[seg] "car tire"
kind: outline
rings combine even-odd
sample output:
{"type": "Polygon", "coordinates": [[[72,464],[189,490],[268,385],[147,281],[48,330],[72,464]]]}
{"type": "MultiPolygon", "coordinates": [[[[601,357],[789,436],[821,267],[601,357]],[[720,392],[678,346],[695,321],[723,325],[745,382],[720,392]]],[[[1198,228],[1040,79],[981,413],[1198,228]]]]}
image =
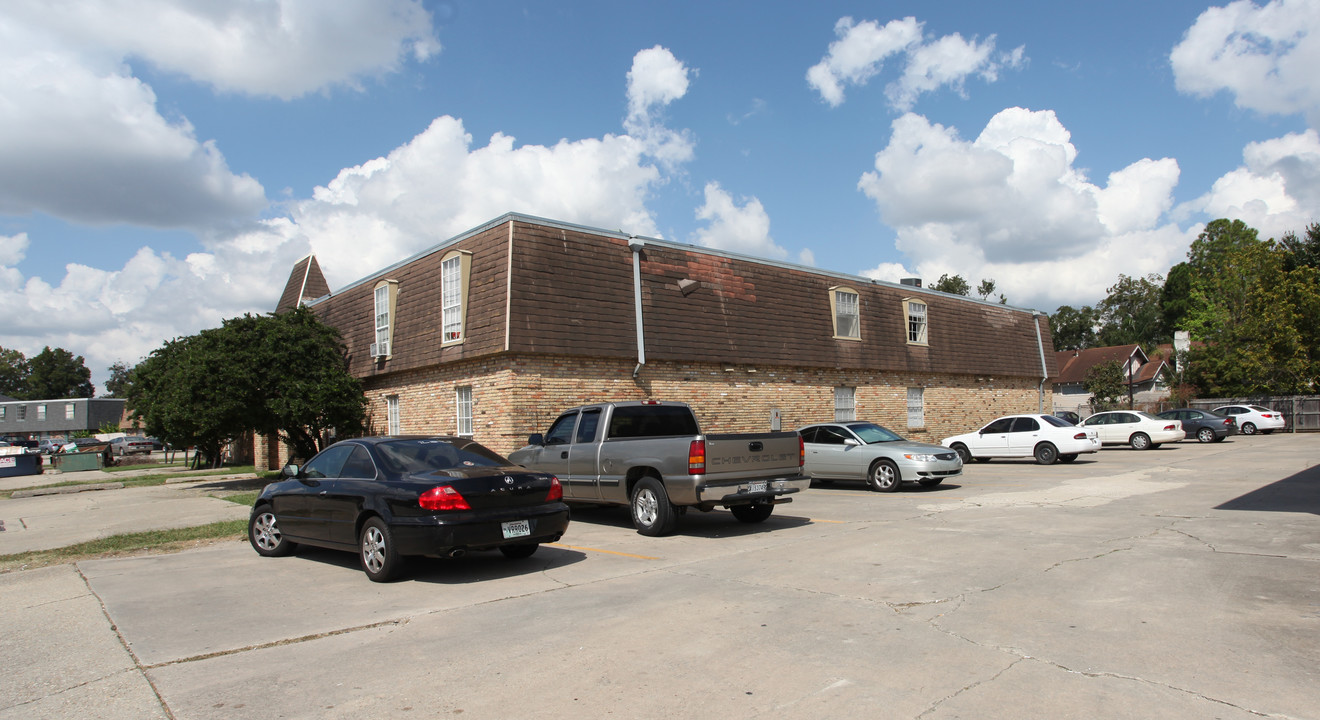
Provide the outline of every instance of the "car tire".
{"type": "Polygon", "coordinates": [[[533,555],[539,547],[539,543],[526,543],[524,544],[506,545],[498,547],[500,551],[507,559],[514,560],[524,559],[533,555]]]}
{"type": "Polygon", "coordinates": [[[1068,454],[1062,454],[1058,457],[1059,462],[1067,464],[1073,462],[1078,458],[1078,454],[1074,453],[1068,454]]]}
{"type": "Polygon", "coordinates": [[[1227,436],[1217,436],[1213,439],[1216,443],[1225,441],[1227,436]]]}
{"type": "Polygon", "coordinates": [[[363,525],[359,538],[359,554],[363,570],[370,580],[377,582],[389,582],[397,577],[402,567],[403,559],[397,552],[389,527],[378,517],[372,517],[363,525]]]}
{"type": "Polygon", "coordinates": [[[654,476],[642,477],[634,489],[630,504],[633,523],[639,534],[650,536],[661,536],[671,533],[676,526],[678,514],[669,499],[662,482],[654,476]]]}
{"type": "Polygon", "coordinates": [[[1200,443],[1210,443],[1215,441],[1216,436],[1213,430],[1207,427],[1208,428],[1202,428],[1198,430],[1196,435],[1197,439],[1200,443]]]}
{"type": "Polygon", "coordinates": [[[872,490],[879,492],[894,492],[898,490],[902,480],[900,470],[892,461],[885,458],[881,458],[875,461],[868,470],[867,483],[872,490]]]}
{"type": "Polygon", "coordinates": [[[1034,450],[1034,456],[1037,463],[1041,465],[1052,465],[1058,460],[1059,454],[1056,447],[1052,443],[1045,442],[1037,445],[1034,450]]]}
{"type": "Polygon", "coordinates": [[[1240,430],[1242,435],[1252,435],[1256,434],[1257,430],[1256,426],[1252,422],[1247,422],[1242,425],[1240,430]]]}
{"type": "Polygon", "coordinates": [[[1149,436],[1143,433],[1134,433],[1130,438],[1129,443],[1133,450],[1146,450],[1151,449],[1152,445],[1149,436]]]}
{"type": "Polygon", "coordinates": [[[952,447],[964,464],[971,462],[973,458],[968,448],[963,443],[955,443],[952,447]]]}
{"type": "Polygon", "coordinates": [[[990,462],[991,458],[989,457],[973,456],[973,460],[980,463],[986,463],[990,462]]]}
{"type": "Polygon", "coordinates": [[[762,522],[770,517],[773,511],[774,505],[768,502],[759,502],[751,504],[733,506],[729,508],[734,517],[741,522],[751,524],[762,522]]]}
{"type": "Polygon", "coordinates": [[[929,478],[927,479],[922,479],[918,481],[921,486],[927,487],[931,487],[938,486],[942,482],[943,478],[929,478]]]}
{"type": "Polygon", "coordinates": [[[251,545],[258,554],[267,557],[275,557],[286,556],[292,553],[296,547],[295,543],[287,539],[279,530],[275,516],[269,505],[263,505],[253,511],[249,519],[248,537],[251,545]]]}

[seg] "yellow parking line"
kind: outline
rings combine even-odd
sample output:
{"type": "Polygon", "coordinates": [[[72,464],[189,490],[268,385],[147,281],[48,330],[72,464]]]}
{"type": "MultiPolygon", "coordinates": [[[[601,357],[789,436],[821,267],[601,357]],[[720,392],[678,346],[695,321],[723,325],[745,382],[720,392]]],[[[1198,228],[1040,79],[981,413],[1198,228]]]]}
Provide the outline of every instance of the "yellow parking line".
{"type": "Polygon", "coordinates": [[[658,560],[662,558],[600,549],[567,545],[559,543],[546,543],[549,545],[562,548],[583,551],[611,554],[638,559],[643,559],[658,560]]]}

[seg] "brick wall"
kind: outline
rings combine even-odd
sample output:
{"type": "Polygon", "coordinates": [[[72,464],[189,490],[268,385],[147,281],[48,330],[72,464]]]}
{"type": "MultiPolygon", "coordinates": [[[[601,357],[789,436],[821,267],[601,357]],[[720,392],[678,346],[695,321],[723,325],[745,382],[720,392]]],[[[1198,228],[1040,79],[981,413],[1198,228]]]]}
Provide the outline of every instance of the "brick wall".
{"type": "MultiPolygon", "coordinates": [[[[996,416],[1017,412],[1036,412],[1038,405],[1037,384],[1019,377],[933,375],[700,364],[647,363],[633,379],[635,363],[559,356],[504,355],[368,379],[366,389],[372,434],[386,433],[386,397],[399,397],[401,430],[408,434],[452,434],[457,430],[455,387],[472,386],[474,438],[503,454],[523,445],[529,433],[544,432],[560,411],[572,406],[610,400],[656,399],[686,402],[693,406],[706,432],[752,432],[769,430],[772,409],[780,410],[782,428],[789,431],[807,423],[833,420],[835,386],[854,386],[857,418],[878,422],[908,437],[934,442],[948,435],[970,431],[996,416]],[[908,387],[924,387],[925,428],[907,428],[907,391],[908,387]]],[[[1044,407],[1052,407],[1052,398],[1047,388],[1044,407]]]]}

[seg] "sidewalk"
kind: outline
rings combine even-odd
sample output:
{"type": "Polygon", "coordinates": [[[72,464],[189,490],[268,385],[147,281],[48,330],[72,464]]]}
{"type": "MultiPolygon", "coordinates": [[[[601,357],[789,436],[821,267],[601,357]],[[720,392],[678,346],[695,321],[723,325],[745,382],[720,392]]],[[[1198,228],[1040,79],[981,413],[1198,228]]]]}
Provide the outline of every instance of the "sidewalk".
{"type": "MultiPolygon", "coordinates": [[[[225,520],[246,519],[250,508],[205,494],[210,491],[260,488],[261,482],[251,475],[229,477],[205,477],[190,481],[157,486],[96,490],[0,500],[0,555],[52,549],[120,534],[202,525],[225,520]]],[[[9,478],[0,481],[0,491],[65,482],[84,484],[115,483],[116,475],[130,476],[142,473],[117,474],[100,471],[78,472],[9,478]]]]}

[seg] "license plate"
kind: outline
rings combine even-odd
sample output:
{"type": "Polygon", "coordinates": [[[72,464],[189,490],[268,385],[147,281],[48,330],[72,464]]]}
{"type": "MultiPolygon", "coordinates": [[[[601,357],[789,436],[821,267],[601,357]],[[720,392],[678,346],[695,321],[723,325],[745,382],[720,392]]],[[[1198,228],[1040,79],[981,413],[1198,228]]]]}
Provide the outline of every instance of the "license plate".
{"type": "Polygon", "coordinates": [[[520,521],[504,522],[501,526],[504,539],[508,539],[529,536],[530,534],[530,524],[528,520],[518,520],[520,521]]]}
{"type": "Polygon", "coordinates": [[[750,493],[763,493],[767,491],[767,481],[762,481],[760,482],[754,482],[749,484],[747,492],[750,493]]]}

